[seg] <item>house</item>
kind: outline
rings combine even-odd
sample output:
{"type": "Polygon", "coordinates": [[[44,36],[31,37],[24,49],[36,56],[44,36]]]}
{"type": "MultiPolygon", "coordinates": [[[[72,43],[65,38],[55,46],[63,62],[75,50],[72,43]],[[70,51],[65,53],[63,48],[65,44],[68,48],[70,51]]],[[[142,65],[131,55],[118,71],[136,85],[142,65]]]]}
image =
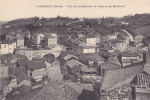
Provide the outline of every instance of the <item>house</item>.
{"type": "Polygon", "coordinates": [[[25,45],[24,47],[17,47],[15,50],[15,54],[18,54],[26,56],[28,59],[28,60],[32,60],[33,56],[33,49],[29,48],[28,49],[25,45]]]}
{"type": "Polygon", "coordinates": [[[142,43],[144,38],[144,36],[142,35],[136,35],[135,38],[134,44],[135,42],[135,44],[142,43]]]}
{"type": "Polygon", "coordinates": [[[16,39],[16,34],[10,33],[5,35],[5,40],[10,41],[12,41],[16,39]]]}
{"type": "Polygon", "coordinates": [[[143,60],[143,53],[129,52],[125,52],[121,54],[121,60],[122,66],[125,66],[130,65],[136,63],[144,61],[143,60]]]}
{"type": "Polygon", "coordinates": [[[43,78],[43,77],[47,76],[46,71],[46,65],[44,61],[37,61],[39,62],[32,61],[28,61],[26,67],[28,72],[27,72],[29,77],[36,81],[36,82],[40,81],[41,82],[43,78]]]}
{"type": "Polygon", "coordinates": [[[107,42],[110,40],[117,40],[117,38],[118,34],[116,33],[112,33],[114,34],[103,35],[101,39],[102,43],[107,42]]]}
{"type": "Polygon", "coordinates": [[[43,39],[44,38],[44,34],[40,33],[36,33],[38,34],[34,34],[32,37],[33,44],[34,43],[37,45],[39,45],[43,39]]]}
{"type": "Polygon", "coordinates": [[[97,40],[95,36],[87,35],[86,38],[86,46],[96,46],[97,40]]]}
{"type": "Polygon", "coordinates": [[[112,48],[110,43],[106,42],[100,44],[98,44],[98,46],[97,50],[98,48],[97,52],[102,56],[106,58],[110,56],[110,53],[108,52],[113,52],[114,50],[112,48]]]}
{"type": "Polygon", "coordinates": [[[99,54],[95,53],[91,53],[93,54],[84,54],[80,55],[80,57],[79,58],[82,63],[88,66],[92,67],[96,67],[100,65],[100,64],[104,62],[104,58],[102,58],[99,54]]]}
{"type": "Polygon", "coordinates": [[[9,66],[13,65],[14,64],[18,61],[16,60],[23,59],[27,59],[27,57],[23,55],[17,54],[4,54],[3,56],[2,54],[0,61],[1,59],[1,64],[5,65],[6,67],[8,65],[9,66]],[[10,64],[11,64],[11,65],[10,65],[10,64]]]}
{"type": "Polygon", "coordinates": [[[109,61],[108,61],[106,62],[105,62],[100,65],[99,64],[98,70],[99,68],[98,72],[99,70],[99,75],[103,76],[107,70],[110,70],[120,68],[121,66],[117,64],[114,64],[114,61],[113,63],[109,61]]]}
{"type": "Polygon", "coordinates": [[[70,79],[74,82],[77,82],[81,80],[79,80],[80,78],[80,74],[79,76],[80,70],[80,68],[83,67],[87,67],[87,66],[78,61],[74,59],[72,59],[66,62],[66,66],[65,66],[67,70],[65,71],[67,71],[67,75],[69,79],[70,79]]]}
{"type": "Polygon", "coordinates": [[[45,36],[45,42],[47,47],[53,47],[57,46],[57,37],[56,33],[53,33],[47,36],[45,36]]]}
{"type": "Polygon", "coordinates": [[[126,49],[127,51],[128,45],[124,40],[111,40],[109,41],[111,46],[114,50],[119,50],[121,52],[125,51],[126,49]]]}
{"type": "Polygon", "coordinates": [[[96,45],[98,40],[97,40],[95,36],[87,35],[86,37],[80,38],[77,39],[72,42],[72,52],[76,55],[78,55],[88,53],[95,53],[96,51],[96,49],[97,45],[96,45]]]}
{"type": "Polygon", "coordinates": [[[74,55],[77,55],[91,53],[95,53],[96,51],[96,47],[94,46],[79,46],[78,44],[74,44],[73,42],[72,47],[72,51],[74,55]]]}
{"type": "Polygon", "coordinates": [[[58,57],[59,53],[60,55],[61,48],[57,46],[58,47],[50,48],[43,48],[35,49],[24,47],[19,47],[15,49],[15,54],[19,54],[24,55],[29,59],[27,60],[32,60],[38,58],[38,59],[42,59],[44,55],[49,54],[50,53],[55,55],[55,57],[58,57]]]}
{"type": "Polygon", "coordinates": [[[109,39],[109,35],[102,35],[101,42],[103,43],[104,42],[108,42],[110,38],[109,39]]]}
{"type": "Polygon", "coordinates": [[[80,80],[79,78],[80,81],[78,82],[85,84],[93,84],[91,83],[98,81],[96,82],[102,81],[103,78],[99,75],[98,76],[98,72],[96,68],[95,68],[81,67],[80,72],[80,80]]]}
{"type": "Polygon", "coordinates": [[[24,36],[22,35],[18,35],[16,39],[16,43],[17,47],[22,46],[24,46],[24,36]]]}
{"type": "Polygon", "coordinates": [[[1,56],[3,54],[12,54],[13,53],[15,48],[16,48],[16,42],[12,41],[2,41],[4,42],[0,43],[0,52],[1,56]]]}
{"type": "Polygon", "coordinates": [[[99,77],[98,73],[96,69],[97,68],[90,68],[78,61],[74,59],[71,60],[70,59],[67,63],[66,61],[67,72],[67,76],[65,77],[69,77],[67,78],[74,82],[86,83],[89,84],[93,82],[94,81],[98,81],[102,80],[102,77],[99,77]]]}
{"type": "Polygon", "coordinates": [[[114,57],[109,57],[108,60],[110,62],[117,65],[121,66],[120,58],[119,60],[117,56],[112,56],[114,57]]]}
{"type": "Polygon", "coordinates": [[[149,100],[150,94],[150,85],[149,87],[150,79],[150,75],[144,72],[143,69],[143,65],[141,64],[135,64],[137,65],[127,66],[129,67],[120,68],[112,70],[109,70],[105,73],[101,88],[100,87],[101,95],[101,99],[104,100],[141,100],[143,98],[145,100],[149,100]],[[143,97],[140,97],[141,96],[143,97]]]}

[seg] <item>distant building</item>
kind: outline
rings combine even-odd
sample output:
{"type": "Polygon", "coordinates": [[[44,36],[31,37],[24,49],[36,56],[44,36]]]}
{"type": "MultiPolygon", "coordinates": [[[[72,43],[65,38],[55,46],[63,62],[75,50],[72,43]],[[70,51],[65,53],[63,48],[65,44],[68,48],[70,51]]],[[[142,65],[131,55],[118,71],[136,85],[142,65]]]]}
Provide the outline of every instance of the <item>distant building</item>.
{"type": "Polygon", "coordinates": [[[86,46],[96,46],[97,40],[95,36],[87,36],[86,39],[86,46]]]}
{"type": "Polygon", "coordinates": [[[12,41],[16,39],[16,34],[12,32],[13,33],[6,34],[5,36],[5,40],[8,41],[12,41]]]}
{"type": "Polygon", "coordinates": [[[51,34],[47,36],[45,36],[45,42],[47,47],[53,47],[57,46],[57,36],[54,32],[53,34],[51,34]]]}
{"type": "Polygon", "coordinates": [[[99,54],[95,53],[91,53],[93,54],[86,54],[80,55],[80,57],[79,58],[82,63],[90,67],[95,67],[95,68],[100,65],[100,64],[104,62],[104,58],[102,58],[99,54]]]}
{"type": "Polygon", "coordinates": [[[61,48],[56,48],[58,47],[54,48],[50,49],[52,48],[45,48],[37,49],[35,50],[30,48],[24,47],[19,47],[15,49],[15,54],[19,54],[24,55],[29,59],[27,60],[33,60],[35,58],[36,60],[36,58],[40,59],[45,55],[49,53],[56,55],[55,56],[55,57],[59,57],[57,56],[59,55],[61,50],[59,49],[61,48]]]}
{"type": "Polygon", "coordinates": [[[144,38],[144,36],[142,35],[138,35],[136,36],[135,37],[135,41],[134,42],[135,44],[142,43],[144,38]]]}
{"type": "Polygon", "coordinates": [[[72,46],[72,50],[75,55],[77,55],[89,53],[95,53],[96,51],[96,37],[89,37],[85,38],[86,37],[78,39],[74,41],[73,40],[72,46]]]}
{"type": "Polygon", "coordinates": [[[37,61],[39,62],[32,61],[28,61],[26,65],[28,73],[28,76],[33,79],[37,82],[40,81],[41,83],[43,79],[46,75],[47,77],[46,70],[46,65],[44,61],[37,61]]]}
{"type": "Polygon", "coordinates": [[[99,71],[99,75],[104,76],[105,72],[108,70],[116,69],[117,68],[121,68],[121,66],[110,62],[108,61],[106,62],[105,62],[98,66],[99,70],[97,71],[99,71]]]}
{"type": "Polygon", "coordinates": [[[113,41],[109,41],[111,45],[111,47],[115,50],[119,50],[121,52],[125,51],[126,49],[127,51],[128,45],[125,41],[121,40],[111,40],[113,41]]]}
{"type": "Polygon", "coordinates": [[[127,52],[125,52],[121,54],[121,58],[122,66],[132,65],[133,64],[138,63],[143,61],[143,53],[127,52]]]}
{"type": "Polygon", "coordinates": [[[38,34],[34,34],[32,37],[33,44],[34,43],[37,45],[39,45],[43,39],[44,38],[44,34],[40,33],[36,33],[38,34]]]}
{"type": "Polygon", "coordinates": [[[17,37],[16,41],[17,47],[22,46],[24,46],[24,36],[20,35],[18,36],[17,37]]]}
{"type": "Polygon", "coordinates": [[[19,47],[15,49],[15,54],[25,55],[28,59],[28,60],[32,60],[33,56],[33,52],[32,54],[33,49],[25,47],[19,47]]]}
{"type": "Polygon", "coordinates": [[[104,42],[108,42],[110,40],[117,40],[117,35],[119,34],[115,33],[113,34],[103,35],[101,39],[102,44],[104,42]]]}
{"type": "Polygon", "coordinates": [[[4,42],[0,43],[0,54],[12,54],[13,53],[15,48],[16,48],[16,42],[12,41],[2,41],[4,42]]]}

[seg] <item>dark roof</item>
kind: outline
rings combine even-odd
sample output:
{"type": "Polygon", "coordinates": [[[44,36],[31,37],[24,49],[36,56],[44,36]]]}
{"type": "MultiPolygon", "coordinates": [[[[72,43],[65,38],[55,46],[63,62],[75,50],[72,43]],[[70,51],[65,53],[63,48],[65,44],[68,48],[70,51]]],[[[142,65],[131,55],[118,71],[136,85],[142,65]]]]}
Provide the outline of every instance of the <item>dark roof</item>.
{"type": "Polygon", "coordinates": [[[20,59],[17,61],[18,67],[26,67],[28,60],[26,59],[20,59]]]}
{"type": "Polygon", "coordinates": [[[108,58],[108,61],[114,64],[121,66],[121,64],[118,58],[116,57],[112,57],[108,58]]]}
{"type": "Polygon", "coordinates": [[[46,65],[44,61],[37,61],[39,62],[32,61],[28,61],[27,64],[27,68],[28,70],[37,69],[46,68],[46,65]]]}
{"type": "Polygon", "coordinates": [[[9,76],[11,74],[15,74],[15,68],[13,67],[9,67],[8,70],[9,76]]]}
{"type": "Polygon", "coordinates": [[[78,61],[74,59],[72,59],[68,61],[67,64],[70,68],[73,68],[75,66],[85,66],[85,65],[78,61]]]}
{"type": "Polygon", "coordinates": [[[128,52],[125,52],[120,55],[123,57],[137,57],[138,55],[138,53],[130,52],[132,53],[128,52]]]}
{"type": "Polygon", "coordinates": [[[135,76],[143,71],[143,65],[141,64],[136,64],[134,65],[122,68],[120,68],[112,70],[107,70],[104,76],[104,77],[101,89],[104,90],[109,91],[107,90],[112,90],[116,88],[120,87],[124,85],[130,84],[133,79],[135,76]]]}
{"type": "Polygon", "coordinates": [[[71,54],[69,54],[63,57],[65,59],[63,60],[67,60],[73,58],[74,58],[78,59],[79,58],[71,54]]]}
{"type": "Polygon", "coordinates": [[[100,65],[101,69],[108,70],[119,68],[121,68],[121,66],[110,62],[108,61],[106,62],[105,62],[100,65]]]}
{"type": "Polygon", "coordinates": [[[99,55],[100,54],[94,53],[90,54],[84,54],[80,56],[82,58],[83,57],[89,61],[103,61],[105,59],[103,58],[99,55]]]}
{"type": "Polygon", "coordinates": [[[27,59],[27,57],[23,55],[17,54],[5,54],[1,56],[2,60],[7,60],[20,59],[27,59]]]}
{"type": "Polygon", "coordinates": [[[84,84],[78,83],[80,84],[76,83],[67,83],[63,86],[65,87],[68,86],[72,88],[79,94],[81,94],[83,90],[83,89],[91,91],[94,91],[93,88],[92,84],[84,84]]]}
{"type": "Polygon", "coordinates": [[[78,97],[78,100],[96,100],[96,97],[94,92],[92,91],[88,91],[90,90],[83,89],[81,93],[78,97]]]}
{"type": "Polygon", "coordinates": [[[16,68],[15,72],[16,70],[16,78],[17,82],[21,83],[19,82],[26,80],[31,81],[31,80],[27,73],[27,69],[25,68],[16,68]]]}

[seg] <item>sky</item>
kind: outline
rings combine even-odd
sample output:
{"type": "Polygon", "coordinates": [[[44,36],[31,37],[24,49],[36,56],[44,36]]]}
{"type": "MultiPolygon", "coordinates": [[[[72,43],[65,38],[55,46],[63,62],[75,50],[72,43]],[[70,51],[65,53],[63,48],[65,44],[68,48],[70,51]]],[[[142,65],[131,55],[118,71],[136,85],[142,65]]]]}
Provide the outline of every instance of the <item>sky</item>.
{"type": "Polygon", "coordinates": [[[58,16],[58,15],[66,17],[66,16],[71,17],[86,17],[90,18],[107,17],[121,17],[125,15],[134,14],[139,13],[137,14],[145,13],[149,13],[150,15],[150,0],[0,0],[0,21],[7,21],[21,18],[36,17],[34,16],[40,17],[44,17],[49,18],[58,16]],[[88,6],[107,6],[107,7],[99,7],[93,8],[95,7],[90,8],[86,7],[82,8],[76,7],[78,8],[70,8],[67,6],[83,6],[81,5],[88,6]],[[47,5],[52,6],[56,5],[59,6],[63,6],[63,8],[59,7],[54,7],[56,8],[51,7],[47,7],[41,8],[42,7],[37,7],[37,5],[47,5]],[[108,6],[113,6],[114,5],[125,6],[123,7],[110,7],[108,8],[108,6]]]}

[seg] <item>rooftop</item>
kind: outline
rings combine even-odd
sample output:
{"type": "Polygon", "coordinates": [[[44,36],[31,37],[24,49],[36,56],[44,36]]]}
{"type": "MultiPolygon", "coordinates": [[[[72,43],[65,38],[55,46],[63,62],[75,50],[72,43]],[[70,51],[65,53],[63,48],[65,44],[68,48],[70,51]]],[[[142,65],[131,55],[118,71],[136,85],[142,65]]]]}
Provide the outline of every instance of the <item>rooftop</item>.
{"type": "Polygon", "coordinates": [[[138,55],[138,53],[130,52],[125,52],[120,55],[123,57],[137,57],[138,55]]]}
{"type": "Polygon", "coordinates": [[[73,68],[75,66],[85,66],[85,65],[78,61],[73,59],[72,59],[68,61],[67,64],[70,68],[73,68]]]}
{"type": "Polygon", "coordinates": [[[121,68],[121,66],[110,62],[108,61],[103,63],[100,65],[101,68],[105,70],[109,70],[119,68],[121,68]]]}
{"type": "Polygon", "coordinates": [[[112,70],[107,70],[104,76],[104,77],[101,89],[104,90],[108,91],[111,90],[115,89],[116,88],[120,87],[124,85],[130,84],[130,83],[136,75],[142,72],[143,70],[143,65],[139,64],[138,65],[136,64],[137,65],[127,66],[129,67],[120,68],[112,70]]]}
{"type": "Polygon", "coordinates": [[[27,64],[27,69],[30,70],[37,69],[46,68],[46,65],[44,61],[37,61],[39,62],[32,61],[28,61],[27,64]]]}
{"type": "Polygon", "coordinates": [[[64,60],[67,60],[71,58],[74,58],[79,59],[77,57],[71,54],[66,55],[64,58],[63,56],[64,60]]]}

